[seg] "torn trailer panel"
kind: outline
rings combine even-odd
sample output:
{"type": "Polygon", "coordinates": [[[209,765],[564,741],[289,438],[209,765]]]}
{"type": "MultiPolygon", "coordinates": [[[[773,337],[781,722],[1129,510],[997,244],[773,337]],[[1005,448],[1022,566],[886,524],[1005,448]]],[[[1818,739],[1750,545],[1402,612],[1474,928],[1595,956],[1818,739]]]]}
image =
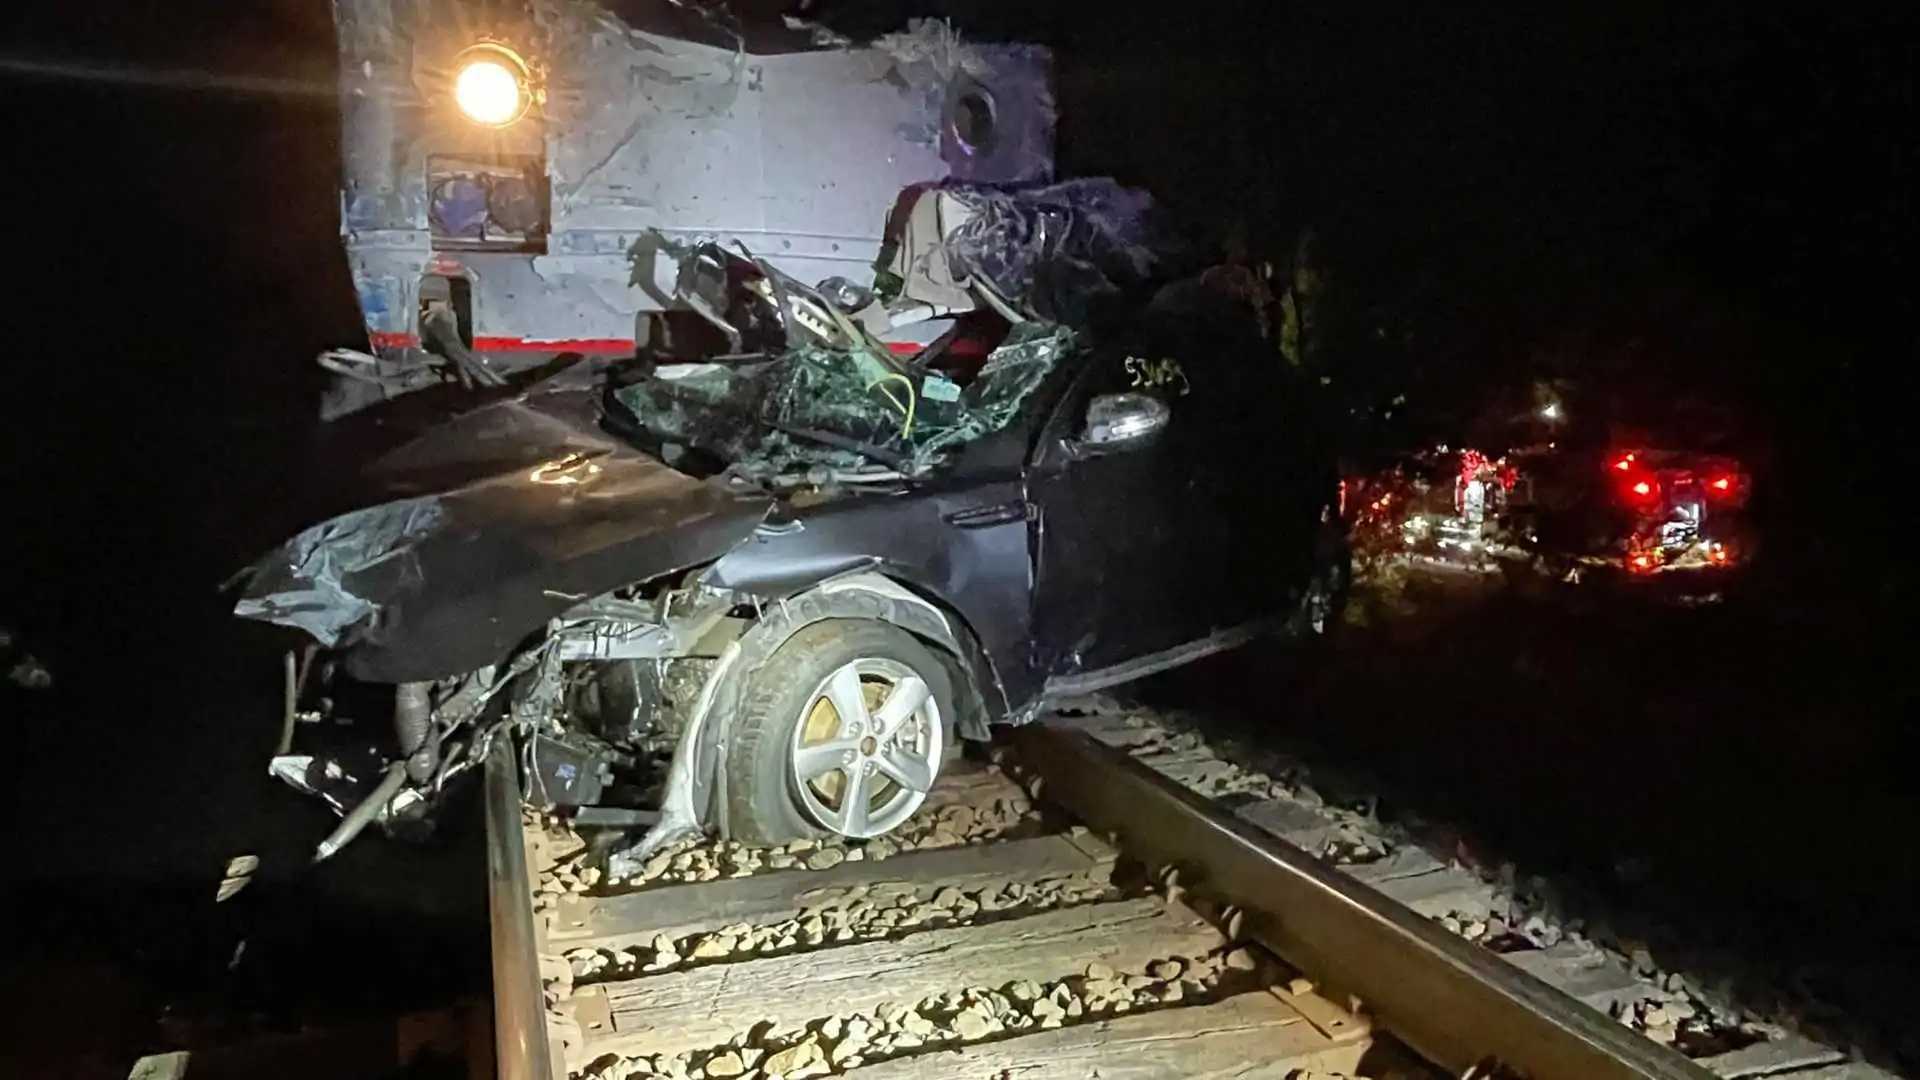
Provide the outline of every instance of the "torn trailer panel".
{"type": "Polygon", "coordinates": [[[1036,318],[1078,326],[1090,322],[1100,304],[1148,282],[1175,241],[1158,227],[1152,196],[1103,176],[1046,184],[985,184],[951,181],[918,185],[902,193],[889,218],[874,290],[897,311],[911,302],[938,310],[968,307],[967,294],[977,285],[986,285],[994,296],[1036,318]]]}
{"type": "Polygon", "coordinates": [[[671,307],[672,272],[642,242],[655,229],[675,238],[745,242],[800,280],[842,277],[867,285],[888,206],[903,186],[946,178],[999,183],[1043,181],[1052,174],[1051,61],[1043,48],[964,42],[945,23],[922,21],[868,44],[845,42],[783,25],[741,23],[713,9],[656,0],[427,0],[335,0],[343,126],[342,228],[372,353],[330,355],[324,365],[342,377],[324,407],[331,416],[447,379],[478,386],[566,353],[624,356],[649,335],[647,315],[671,307]]]}

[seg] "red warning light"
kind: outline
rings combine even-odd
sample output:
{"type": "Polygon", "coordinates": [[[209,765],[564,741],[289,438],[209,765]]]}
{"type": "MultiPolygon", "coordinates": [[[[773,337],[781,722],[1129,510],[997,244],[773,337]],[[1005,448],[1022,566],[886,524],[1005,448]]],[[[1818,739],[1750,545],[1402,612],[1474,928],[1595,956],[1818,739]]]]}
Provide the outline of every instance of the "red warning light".
{"type": "Polygon", "coordinates": [[[1653,488],[1651,484],[1647,481],[1640,481],[1632,485],[1631,491],[1635,494],[1641,496],[1648,496],[1652,494],[1653,488]]]}

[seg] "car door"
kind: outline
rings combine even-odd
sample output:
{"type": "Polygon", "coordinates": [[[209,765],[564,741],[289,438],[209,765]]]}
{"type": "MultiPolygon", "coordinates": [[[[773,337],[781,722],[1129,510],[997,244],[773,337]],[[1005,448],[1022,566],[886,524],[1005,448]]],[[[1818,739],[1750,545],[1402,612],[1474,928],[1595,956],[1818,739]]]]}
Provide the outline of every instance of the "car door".
{"type": "Polygon", "coordinates": [[[1263,556],[1268,539],[1252,532],[1268,515],[1259,467],[1272,455],[1256,436],[1264,414],[1244,365],[1282,363],[1242,315],[1244,334],[1234,325],[1236,308],[1208,302],[1208,297],[1169,289],[1126,328],[1108,338],[1058,403],[1043,432],[1028,485],[1035,518],[1034,660],[1044,675],[1058,678],[1100,671],[1196,641],[1273,611],[1272,583],[1279,575],[1263,556]],[[1079,441],[1091,403],[1106,394],[1147,394],[1167,406],[1168,423],[1150,443],[1109,453],[1089,453],[1079,441]]]}

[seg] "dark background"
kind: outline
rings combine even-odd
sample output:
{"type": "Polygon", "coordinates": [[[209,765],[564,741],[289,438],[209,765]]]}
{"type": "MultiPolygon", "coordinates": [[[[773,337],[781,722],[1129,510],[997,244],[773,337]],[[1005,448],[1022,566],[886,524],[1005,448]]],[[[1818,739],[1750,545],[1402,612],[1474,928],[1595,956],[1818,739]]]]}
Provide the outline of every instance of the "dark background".
{"type": "MultiPolygon", "coordinates": [[[[1767,559],[1742,597],[1714,613],[1465,606],[1372,637],[1283,687],[1233,661],[1199,671],[1197,694],[1441,807],[1540,865],[1605,882],[1621,854],[1655,855],[1674,911],[1810,940],[1851,939],[1849,957],[1912,956],[1911,621],[1915,574],[1899,521],[1912,467],[1915,26],[1904,8],[1835,5],[1784,16],[1716,4],[1515,14],[1332,4],[1119,6],[826,4],[827,15],[855,34],[942,10],[979,35],[1039,38],[1059,49],[1061,171],[1108,174],[1154,189],[1203,255],[1235,232],[1252,253],[1286,262],[1310,227],[1328,296],[1324,365],[1349,405],[1407,395],[1397,423],[1356,429],[1357,450],[1453,431],[1496,388],[1567,375],[1603,385],[1653,416],[1683,397],[1728,405],[1765,461],[1767,559]]],[[[484,990],[484,908],[472,828],[424,851],[365,840],[319,873],[301,865],[330,820],[264,776],[278,709],[273,645],[228,619],[217,585],[250,557],[321,513],[341,460],[312,420],[321,348],[365,344],[337,236],[333,29],[326,4],[27,4],[0,15],[8,247],[0,620],[54,671],[52,691],[0,690],[0,729],[10,744],[12,933],[4,1043],[30,1074],[123,1076],[135,1050],[226,1038],[306,1019],[433,1004],[484,990]],[[232,904],[211,904],[226,857],[260,853],[262,879],[232,904]]]]}

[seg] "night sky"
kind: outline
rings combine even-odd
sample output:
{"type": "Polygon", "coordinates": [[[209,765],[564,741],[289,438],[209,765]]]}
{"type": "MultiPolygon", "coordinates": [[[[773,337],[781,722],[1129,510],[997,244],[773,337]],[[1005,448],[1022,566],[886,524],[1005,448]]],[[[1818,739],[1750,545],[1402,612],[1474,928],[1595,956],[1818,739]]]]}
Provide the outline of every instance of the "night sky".
{"type": "MultiPolygon", "coordinates": [[[[1413,441],[1452,429],[1492,391],[1544,377],[1602,383],[1647,415],[1685,398],[1726,403],[1777,479],[1766,508],[1781,602],[1879,642],[1911,638],[1915,570],[1893,525],[1911,482],[1915,344],[1915,27],[1912,5],[1824,5],[1787,17],[1722,3],[1498,13],[1438,5],[1161,5],[1130,12],[1104,5],[827,3],[824,17],[856,34],[943,11],[982,36],[1038,38],[1058,49],[1062,171],[1111,175],[1153,189],[1203,261],[1236,229],[1259,257],[1287,260],[1310,227],[1337,315],[1328,368],[1355,405],[1406,394],[1401,422],[1364,438],[1413,441]]],[[[55,706],[2,689],[22,829],[41,829],[25,881],[115,889],[200,888],[179,869],[251,834],[224,806],[199,797],[231,769],[259,772],[273,717],[232,715],[231,701],[273,702],[275,672],[226,667],[213,635],[229,633],[217,585],[250,557],[326,510],[339,461],[313,418],[321,348],[365,345],[338,241],[332,16],[323,3],[23,3],[0,14],[10,264],[0,466],[8,491],[0,545],[0,619],[34,647],[66,688],[55,706]]],[[[1840,717],[1911,708],[1912,677],[1899,673],[1834,705],[1840,717]]]]}

